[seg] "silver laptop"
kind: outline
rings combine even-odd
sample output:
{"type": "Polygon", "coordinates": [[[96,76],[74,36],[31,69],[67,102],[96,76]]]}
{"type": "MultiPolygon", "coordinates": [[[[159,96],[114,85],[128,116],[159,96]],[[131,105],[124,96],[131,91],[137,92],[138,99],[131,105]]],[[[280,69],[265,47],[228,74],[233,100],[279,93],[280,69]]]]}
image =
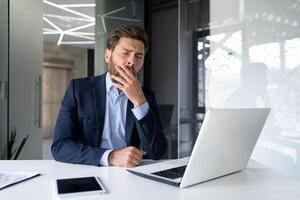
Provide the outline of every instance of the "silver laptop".
{"type": "Polygon", "coordinates": [[[181,159],[171,160],[140,166],[127,170],[132,173],[149,179],[177,186],[181,188],[187,187],[199,183],[229,174],[245,169],[256,143],[265,123],[271,108],[249,108],[247,109],[208,109],[190,157],[183,158],[181,159]]]}

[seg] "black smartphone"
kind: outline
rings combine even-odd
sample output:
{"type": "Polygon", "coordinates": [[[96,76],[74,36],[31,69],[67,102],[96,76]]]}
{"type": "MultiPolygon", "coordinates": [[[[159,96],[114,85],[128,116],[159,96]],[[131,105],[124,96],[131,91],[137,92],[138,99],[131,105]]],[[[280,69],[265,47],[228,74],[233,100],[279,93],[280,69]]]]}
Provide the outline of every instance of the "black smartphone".
{"type": "Polygon", "coordinates": [[[80,177],[76,178],[56,179],[56,186],[58,196],[62,197],[67,196],[82,195],[87,194],[102,194],[106,193],[106,191],[104,187],[99,178],[100,177],[80,177]]]}

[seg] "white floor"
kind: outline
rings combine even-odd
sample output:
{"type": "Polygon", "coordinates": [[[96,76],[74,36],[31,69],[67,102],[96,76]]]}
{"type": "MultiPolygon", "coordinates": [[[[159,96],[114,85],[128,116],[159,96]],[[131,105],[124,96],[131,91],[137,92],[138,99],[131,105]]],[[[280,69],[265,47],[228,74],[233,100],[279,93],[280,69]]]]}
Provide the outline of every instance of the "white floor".
{"type": "Polygon", "coordinates": [[[49,160],[53,159],[51,152],[51,148],[52,140],[51,138],[47,139],[43,139],[43,160],[49,160]]]}

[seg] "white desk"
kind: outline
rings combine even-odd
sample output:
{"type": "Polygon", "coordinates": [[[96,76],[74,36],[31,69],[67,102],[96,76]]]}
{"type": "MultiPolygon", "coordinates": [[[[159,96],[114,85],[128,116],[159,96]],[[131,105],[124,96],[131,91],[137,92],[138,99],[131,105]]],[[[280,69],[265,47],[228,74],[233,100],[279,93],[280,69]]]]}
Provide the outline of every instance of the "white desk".
{"type": "Polygon", "coordinates": [[[43,175],[7,188],[0,191],[0,200],[17,200],[21,199],[28,200],[46,200],[55,199],[54,190],[54,180],[57,178],[86,176],[99,176],[106,187],[109,193],[96,198],[82,197],[79,199],[96,199],[123,200],[121,199],[135,200],[139,199],[146,200],[155,200],[162,199],[171,200],[182,199],[187,200],[192,199],[227,200],[281,200],[285,199],[290,200],[300,200],[300,182],[294,180],[286,177],[254,161],[249,162],[248,169],[241,172],[203,183],[184,189],[182,189],[139,177],[127,172],[125,168],[109,167],[96,167],[92,166],[76,165],[61,163],[50,160],[40,160],[36,161],[0,161],[0,169],[18,170],[39,172],[43,175]]]}

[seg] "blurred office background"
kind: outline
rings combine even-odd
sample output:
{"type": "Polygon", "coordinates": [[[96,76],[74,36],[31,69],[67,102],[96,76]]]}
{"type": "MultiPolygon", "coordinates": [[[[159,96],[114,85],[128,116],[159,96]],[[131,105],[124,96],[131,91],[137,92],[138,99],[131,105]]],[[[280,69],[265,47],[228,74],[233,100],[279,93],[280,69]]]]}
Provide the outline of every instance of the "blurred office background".
{"type": "Polygon", "coordinates": [[[150,35],[150,49],[145,59],[144,68],[138,76],[143,85],[155,91],[160,110],[165,134],[168,140],[168,150],[163,158],[175,158],[189,156],[208,107],[272,107],[271,113],[255,149],[252,158],[287,175],[300,179],[300,55],[300,0],[222,0],[63,0],[30,0],[26,1],[8,0],[0,0],[0,155],[3,160],[18,154],[18,147],[22,147],[17,159],[51,159],[50,147],[53,131],[63,95],[70,80],[74,78],[99,75],[106,71],[103,55],[108,34],[115,28],[122,25],[133,24],[143,26],[150,35]],[[15,142],[12,151],[8,147],[13,138],[15,142]],[[16,137],[12,137],[15,129],[16,137]]]}

